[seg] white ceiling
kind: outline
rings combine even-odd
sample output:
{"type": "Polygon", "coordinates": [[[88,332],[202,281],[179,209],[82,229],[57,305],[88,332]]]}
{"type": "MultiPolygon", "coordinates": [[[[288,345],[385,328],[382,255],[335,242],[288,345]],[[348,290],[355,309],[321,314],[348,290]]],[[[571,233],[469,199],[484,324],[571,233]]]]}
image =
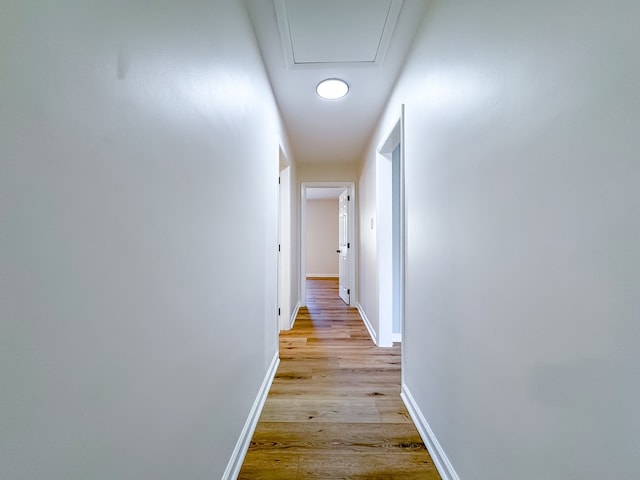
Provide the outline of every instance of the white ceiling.
{"type": "Polygon", "coordinates": [[[322,162],[358,162],[370,137],[405,58],[413,38],[427,9],[427,0],[246,0],[249,13],[290,141],[294,160],[305,163],[322,162]],[[341,100],[322,100],[315,92],[315,87],[322,79],[335,77],[344,79],[350,86],[350,93],[341,100]]]}

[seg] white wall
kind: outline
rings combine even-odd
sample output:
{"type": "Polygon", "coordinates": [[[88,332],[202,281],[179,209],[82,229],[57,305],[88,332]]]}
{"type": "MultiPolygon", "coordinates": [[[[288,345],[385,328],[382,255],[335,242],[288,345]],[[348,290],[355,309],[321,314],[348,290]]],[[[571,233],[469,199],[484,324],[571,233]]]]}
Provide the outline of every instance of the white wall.
{"type": "Polygon", "coordinates": [[[298,175],[300,182],[355,182],[358,177],[359,171],[359,166],[357,162],[349,163],[327,161],[319,163],[299,163],[297,166],[298,175]]]}
{"type": "MultiPolygon", "coordinates": [[[[639,186],[640,59],[638,55],[640,3],[634,2],[542,2],[509,1],[490,4],[468,0],[434,1],[369,151],[360,180],[360,192],[368,192],[375,186],[373,147],[396,120],[402,103],[406,103],[406,313],[404,353],[405,387],[441,445],[443,453],[462,480],[502,480],[635,478],[640,467],[640,381],[638,376],[640,323],[640,254],[640,192],[639,186]]],[[[360,202],[365,224],[373,201],[369,192],[367,203],[360,202]]],[[[360,278],[368,278],[372,265],[361,261],[360,278]]],[[[361,252],[367,252],[374,240],[365,237],[363,228],[361,252]]],[[[361,280],[363,299],[374,292],[361,280]]]]}
{"type": "Polygon", "coordinates": [[[229,1],[103,2],[11,0],[4,3],[0,23],[0,293],[0,382],[0,477],[9,479],[219,479],[222,475],[277,348],[276,305],[276,214],[279,119],[243,2],[229,1]]]}
{"type": "Polygon", "coordinates": [[[306,266],[307,276],[338,276],[338,255],[336,251],[339,245],[339,224],[338,220],[339,208],[338,199],[307,199],[306,204],[307,225],[306,266]]]}
{"type": "Polygon", "coordinates": [[[358,283],[359,287],[358,298],[361,311],[365,316],[377,340],[377,334],[379,330],[378,319],[379,315],[378,288],[377,231],[376,175],[375,152],[372,160],[364,165],[359,181],[358,214],[359,247],[358,252],[358,283]]]}

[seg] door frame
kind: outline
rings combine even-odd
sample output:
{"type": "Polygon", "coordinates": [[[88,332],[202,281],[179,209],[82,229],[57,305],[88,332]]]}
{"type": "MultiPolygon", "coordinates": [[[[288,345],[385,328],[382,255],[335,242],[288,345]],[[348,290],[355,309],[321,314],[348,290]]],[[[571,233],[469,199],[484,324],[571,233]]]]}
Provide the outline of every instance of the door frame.
{"type": "Polygon", "coordinates": [[[291,254],[292,249],[291,240],[291,197],[290,193],[291,179],[291,166],[281,145],[279,151],[278,208],[278,324],[278,331],[291,329],[291,254]]]}
{"type": "Polygon", "coordinates": [[[402,105],[400,115],[393,124],[391,130],[383,137],[377,149],[376,164],[376,212],[378,228],[376,233],[378,282],[378,346],[390,347],[395,342],[402,342],[404,333],[405,299],[405,242],[406,230],[404,185],[405,184],[404,104],[402,105]],[[400,145],[399,173],[395,187],[392,173],[393,163],[393,151],[400,145]],[[399,211],[395,217],[392,208],[392,197],[394,188],[398,188],[399,198],[399,211]],[[396,252],[393,248],[393,228],[399,229],[399,244],[396,252]],[[393,332],[394,315],[399,317],[400,332],[393,332]],[[395,266],[399,272],[396,278],[393,274],[395,266]]]}
{"type": "Polygon", "coordinates": [[[349,235],[348,241],[351,245],[349,256],[349,270],[348,275],[351,292],[350,297],[350,306],[357,306],[357,287],[356,283],[357,233],[355,229],[356,223],[355,221],[357,201],[355,182],[301,182],[300,210],[300,268],[299,291],[299,301],[301,306],[306,306],[306,282],[307,224],[306,201],[308,188],[344,188],[348,191],[351,198],[349,205],[349,219],[348,223],[349,235]]]}

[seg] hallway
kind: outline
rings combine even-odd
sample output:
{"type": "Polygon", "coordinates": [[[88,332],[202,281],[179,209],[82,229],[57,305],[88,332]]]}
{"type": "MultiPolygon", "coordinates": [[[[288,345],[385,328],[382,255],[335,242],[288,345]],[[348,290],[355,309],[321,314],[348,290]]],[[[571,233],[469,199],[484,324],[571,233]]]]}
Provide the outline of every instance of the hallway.
{"type": "Polygon", "coordinates": [[[439,475],[445,480],[636,479],[640,477],[640,88],[640,1],[484,2],[469,0],[234,0],[101,2],[5,0],[0,25],[0,480],[235,480],[241,478],[421,478],[439,475]],[[292,331],[279,335],[279,322],[289,328],[305,298],[306,273],[335,275],[333,271],[309,270],[303,241],[308,224],[304,186],[353,186],[350,234],[352,311],[340,303],[326,280],[312,282],[314,295],[292,331]],[[402,332],[387,328],[394,247],[402,265],[402,332]],[[336,100],[320,97],[317,87],[330,77],[345,81],[348,95],[336,100]],[[401,349],[376,349],[367,333],[382,345],[406,333],[401,349]],[[391,217],[400,220],[401,241],[395,241],[391,217]]]}
{"type": "Polygon", "coordinates": [[[280,334],[280,364],[240,474],[239,479],[307,479],[311,478],[422,479],[441,479],[400,398],[400,346],[382,350],[373,344],[356,309],[346,306],[337,295],[337,279],[309,279],[307,283],[307,307],[300,310],[293,329],[280,334]]]}

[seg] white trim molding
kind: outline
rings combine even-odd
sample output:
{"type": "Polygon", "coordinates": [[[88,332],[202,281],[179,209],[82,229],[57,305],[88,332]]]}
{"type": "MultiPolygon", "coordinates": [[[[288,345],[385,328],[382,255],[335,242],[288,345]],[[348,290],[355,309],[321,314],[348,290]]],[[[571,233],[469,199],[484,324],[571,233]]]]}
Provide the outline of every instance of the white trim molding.
{"type": "Polygon", "coordinates": [[[356,307],[370,336],[374,344],[377,345],[377,337],[374,329],[365,313],[363,308],[360,303],[356,303],[356,307]]]}
{"type": "Polygon", "coordinates": [[[297,303],[290,318],[289,329],[289,330],[293,328],[298,313],[302,303],[298,302],[297,303]]]}
{"type": "Polygon", "coordinates": [[[460,480],[457,474],[421,411],[405,383],[403,383],[402,388],[401,397],[420,435],[423,440],[440,475],[443,480],[460,480]]]}
{"type": "Polygon", "coordinates": [[[395,343],[401,343],[402,341],[402,334],[400,333],[393,333],[392,336],[392,342],[395,343]]]}
{"type": "Polygon", "coordinates": [[[232,456],[222,477],[222,480],[235,480],[238,476],[250,444],[250,442],[258,422],[259,418],[264,406],[266,399],[280,362],[278,352],[276,352],[251,409],[242,431],[234,449],[232,456]]]}
{"type": "Polygon", "coordinates": [[[307,273],[305,278],[339,278],[339,274],[337,273],[327,273],[329,274],[323,273],[307,273]]]}

